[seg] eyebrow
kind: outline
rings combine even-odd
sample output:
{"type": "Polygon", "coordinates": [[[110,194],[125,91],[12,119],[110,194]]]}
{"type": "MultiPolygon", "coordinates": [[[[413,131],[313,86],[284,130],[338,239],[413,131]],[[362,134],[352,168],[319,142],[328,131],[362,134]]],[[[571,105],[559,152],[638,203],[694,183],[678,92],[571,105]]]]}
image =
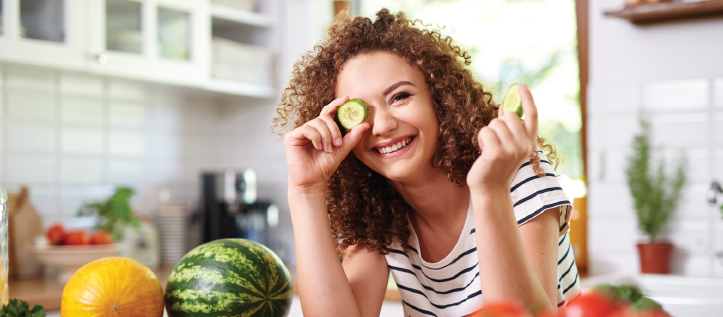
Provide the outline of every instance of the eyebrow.
{"type": "Polygon", "coordinates": [[[387,88],[383,91],[383,95],[387,95],[400,86],[405,85],[410,85],[416,88],[416,86],[410,82],[408,81],[400,81],[394,84],[393,84],[387,88]]]}

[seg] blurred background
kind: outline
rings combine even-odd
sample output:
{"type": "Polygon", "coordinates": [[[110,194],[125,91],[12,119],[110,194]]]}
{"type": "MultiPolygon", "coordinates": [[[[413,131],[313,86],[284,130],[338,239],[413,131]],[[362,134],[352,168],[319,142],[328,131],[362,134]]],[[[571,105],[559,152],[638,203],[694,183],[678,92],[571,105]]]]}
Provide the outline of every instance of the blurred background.
{"type": "MultiPolygon", "coordinates": [[[[557,147],[565,162],[558,170],[565,192],[576,201],[571,233],[576,261],[585,285],[605,281],[631,280],[642,285],[674,312],[696,312],[695,317],[723,307],[723,217],[718,183],[723,179],[723,0],[691,1],[625,0],[145,0],[0,0],[0,182],[23,211],[11,216],[10,295],[24,295],[51,308],[62,287],[62,269],[31,254],[37,235],[44,236],[56,223],[68,230],[93,230],[120,215],[133,214],[133,220],[111,228],[122,253],[164,273],[187,251],[205,241],[226,237],[244,237],[268,245],[292,270],[295,263],[293,235],[286,195],[286,164],[281,140],[270,133],[270,123],[293,64],[325,36],[325,32],[340,9],[371,18],[382,7],[403,11],[450,36],[472,55],[471,69],[499,103],[511,82],[528,84],[540,110],[540,132],[557,147]],[[673,172],[679,152],[687,156],[686,179],[675,213],[665,227],[663,238],[674,245],[668,275],[641,275],[637,243],[648,239],[640,232],[625,172],[635,135],[641,133],[640,116],[650,121],[651,157],[666,159],[665,171],[673,172]],[[97,206],[115,198],[129,202],[127,210],[109,212],[97,206]],[[17,292],[42,288],[43,294],[17,292]]],[[[402,309],[391,283],[388,309],[402,309]]]]}

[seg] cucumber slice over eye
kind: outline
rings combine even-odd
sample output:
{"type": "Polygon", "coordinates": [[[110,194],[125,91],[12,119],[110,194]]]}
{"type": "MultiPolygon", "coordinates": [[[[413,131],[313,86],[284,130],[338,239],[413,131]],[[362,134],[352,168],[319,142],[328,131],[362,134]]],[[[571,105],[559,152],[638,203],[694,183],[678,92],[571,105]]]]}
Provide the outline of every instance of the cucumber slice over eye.
{"type": "Polygon", "coordinates": [[[523,112],[521,99],[519,95],[519,89],[520,85],[514,82],[508,89],[503,100],[503,113],[514,112],[522,119],[524,112],[523,112]]]}
{"type": "Polygon", "coordinates": [[[348,101],[338,108],[337,115],[339,121],[344,128],[348,129],[352,129],[363,122],[367,115],[367,108],[363,101],[355,98],[348,101]]]}

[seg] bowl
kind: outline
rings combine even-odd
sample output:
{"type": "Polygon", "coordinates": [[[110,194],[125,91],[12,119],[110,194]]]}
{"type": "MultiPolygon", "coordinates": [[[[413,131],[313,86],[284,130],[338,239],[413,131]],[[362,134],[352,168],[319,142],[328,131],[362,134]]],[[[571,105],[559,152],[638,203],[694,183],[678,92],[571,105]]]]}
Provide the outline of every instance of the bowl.
{"type": "Polygon", "coordinates": [[[118,244],[107,244],[105,245],[65,246],[51,246],[35,247],[35,249],[30,251],[41,264],[46,266],[61,269],[57,279],[58,283],[65,284],[80,267],[92,261],[108,257],[118,256],[121,250],[118,244]]]}

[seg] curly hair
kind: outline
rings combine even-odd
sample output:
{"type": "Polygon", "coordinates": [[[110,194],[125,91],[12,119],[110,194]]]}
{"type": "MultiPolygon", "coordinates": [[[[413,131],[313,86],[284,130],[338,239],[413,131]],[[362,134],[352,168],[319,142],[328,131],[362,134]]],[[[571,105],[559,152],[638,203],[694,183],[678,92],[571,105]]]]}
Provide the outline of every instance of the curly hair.
{"type": "MultiPolygon", "coordinates": [[[[395,15],[383,8],[376,15],[376,21],[363,17],[350,18],[348,13],[340,13],[328,31],[329,38],[302,56],[292,69],[293,76],[276,109],[277,116],[273,119],[272,131],[281,135],[318,117],[323,107],[335,99],[335,89],[339,73],[346,62],[359,54],[383,50],[395,54],[420,70],[424,75],[432,97],[432,104],[439,125],[438,146],[431,162],[432,166],[445,172],[449,180],[463,187],[468,172],[480,153],[476,134],[496,116],[498,107],[467,67],[471,62],[470,55],[437,29],[429,29],[420,20],[410,20],[401,12],[395,15]]],[[[337,251],[341,254],[348,246],[363,242],[372,250],[385,254],[389,252],[388,246],[397,240],[407,251],[409,234],[407,215],[412,209],[391,186],[386,178],[366,166],[350,152],[327,183],[326,194],[333,238],[337,240],[337,251]]],[[[548,158],[557,166],[556,150],[539,136],[538,145],[549,153],[548,158]]],[[[536,151],[529,159],[537,175],[544,176],[536,151]]]]}

